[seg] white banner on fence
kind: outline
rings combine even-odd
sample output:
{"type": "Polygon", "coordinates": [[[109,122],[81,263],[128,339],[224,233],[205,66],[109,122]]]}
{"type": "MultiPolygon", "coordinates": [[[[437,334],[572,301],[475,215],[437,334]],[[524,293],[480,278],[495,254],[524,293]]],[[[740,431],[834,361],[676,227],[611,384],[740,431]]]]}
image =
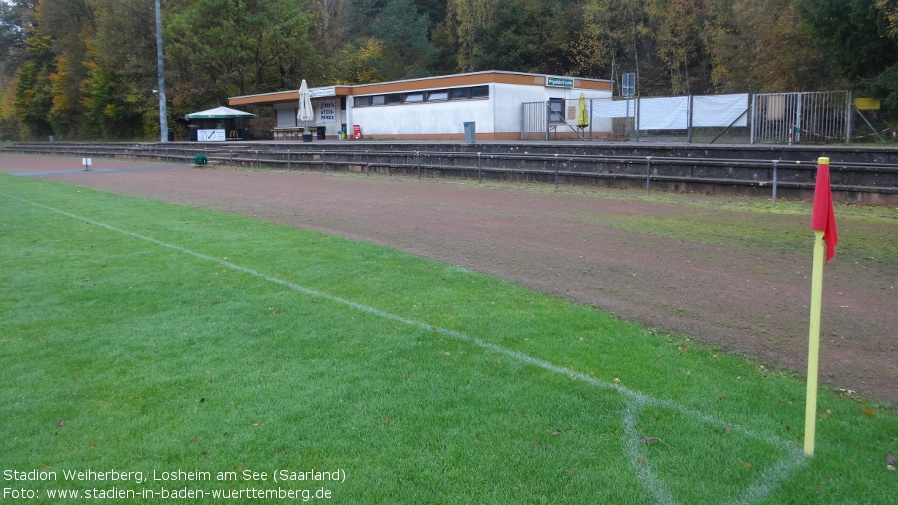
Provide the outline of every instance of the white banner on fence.
{"type": "MultiPolygon", "coordinates": [[[[647,98],[640,99],[638,110],[634,100],[591,100],[592,108],[590,114],[593,119],[634,117],[635,114],[640,113],[638,124],[639,130],[684,130],[688,128],[689,114],[689,96],[675,97],[647,98]]],[[[695,96],[693,102],[693,127],[708,127],[747,126],[748,94],[732,94],[730,95],[717,95],[695,96]]]]}
{"type": "Polygon", "coordinates": [[[694,97],[693,127],[723,127],[732,126],[747,127],[747,112],[749,100],[748,94],[731,94],[729,95],[712,95],[698,96],[694,97]]]}
{"type": "Polygon", "coordinates": [[[639,130],[684,130],[688,128],[688,115],[689,99],[686,95],[679,97],[672,97],[641,99],[639,106],[639,120],[637,124],[639,130]]]}
{"type": "Polygon", "coordinates": [[[588,101],[587,108],[591,108],[588,112],[589,116],[594,120],[598,120],[614,118],[623,118],[628,117],[633,118],[635,114],[635,100],[628,100],[594,99],[588,101]]]}

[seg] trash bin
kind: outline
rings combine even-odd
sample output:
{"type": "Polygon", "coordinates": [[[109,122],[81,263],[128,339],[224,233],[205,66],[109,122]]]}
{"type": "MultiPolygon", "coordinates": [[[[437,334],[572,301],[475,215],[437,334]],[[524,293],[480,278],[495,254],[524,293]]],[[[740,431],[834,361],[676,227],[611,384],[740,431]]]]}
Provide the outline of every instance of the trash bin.
{"type": "Polygon", "coordinates": [[[326,131],[325,127],[321,126],[316,128],[317,138],[319,140],[326,140],[326,131]]]}
{"type": "Polygon", "coordinates": [[[175,135],[173,130],[169,129],[168,131],[168,135],[167,137],[169,142],[173,142],[175,139],[175,135]]]}
{"type": "Polygon", "coordinates": [[[463,122],[464,126],[465,140],[466,143],[476,143],[476,127],[475,129],[476,122],[463,122]]]}
{"type": "Polygon", "coordinates": [[[312,142],[313,140],[313,135],[311,131],[303,131],[302,136],[303,143],[304,142],[312,142]]]}

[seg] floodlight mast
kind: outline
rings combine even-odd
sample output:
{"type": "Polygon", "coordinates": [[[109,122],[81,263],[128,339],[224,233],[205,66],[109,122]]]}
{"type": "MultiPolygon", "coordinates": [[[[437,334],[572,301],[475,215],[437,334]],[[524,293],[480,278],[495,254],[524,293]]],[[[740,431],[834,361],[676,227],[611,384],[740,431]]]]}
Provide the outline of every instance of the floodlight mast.
{"type": "Polygon", "coordinates": [[[160,0],[155,0],[155,14],[156,30],[157,52],[158,84],[160,124],[160,140],[163,144],[168,141],[167,110],[165,91],[165,82],[162,43],[161,12],[160,0]]]}

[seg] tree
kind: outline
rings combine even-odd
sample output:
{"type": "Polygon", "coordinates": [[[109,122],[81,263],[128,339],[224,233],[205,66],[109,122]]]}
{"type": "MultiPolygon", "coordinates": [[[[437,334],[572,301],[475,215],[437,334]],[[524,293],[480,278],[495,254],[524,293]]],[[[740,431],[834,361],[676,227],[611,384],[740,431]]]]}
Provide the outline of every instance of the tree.
{"type": "Polygon", "coordinates": [[[331,82],[333,73],[332,66],[344,62],[340,58],[340,50],[347,42],[347,32],[343,23],[341,22],[344,10],[349,0],[304,0],[303,5],[305,10],[310,16],[309,40],[316,52],[322,58],[323,77],[331,82]]]}
{"type": "Polygon", "coordinates": [[[322,75],[317,56],[308,39],[310,17],[297,2],[285,0],[181,0],[166,16],[165,36],[167,55],[173,86],[171,99],[175,106],[190,108],[218,105],[231,96],[272,91],[299,86],[301,79],[315,80],[322,75]]]}
{"type": "Polygon", "coordinates": [[[504,2],[498,0],[447,0],[445,24],[446,24],[450,42],[457,48],[457,59],[456,70],[476,70],[473,66],[476,49],[477,32],[485,26],[492,22],[492,17],[497,6],[504,2]]]}
{"type": "Polygon", "coordinates": [[[476,69],[493,69],[566,75],[570,73],[574,65],[571,59],[571,40],[577,40],[577,34],[581,31],[583,18],[576,5],[563,2],[547,2],[540,0],[518,0],[499,4],[493,13],[491,21],[477,30],[472,63],[476,69]]]}
{"type": "Polygon", "coordinates": [[[87,75],[87,66],[89,47],[96,33],[95,14],[95,7],[92,0],[40,0],[35,10],[37,22],[42,25],[43,32],[51,37],[53,52],[55,56],[54,70],[50,76],[52,96],[52,105],[48,118],[57,135],[76,136],[90,129],[85,120],[85,111],[82,101],[81,85],[87,75]]]}
{"type": "Polygon", "coordinates": [[[876,6],[883,14],[888,22],[888,27],[890,35],[894,37],[894,36],[898,35],[898,0],[876,0],[876,6]]]}
{"type": "Polygon", "coordinates": [[[21,65],[27,61],[26,54],[27,44],[26,27],[30,25],[30,20],[34,7],[34,0],[13,0],[0,3],[0,60],[0,139],[15,139],[19,137],[19,124],[16,117],[16,89],[18,80],[15,76],[21,65]]]}
{"type": "Polygon", "coordinates": [[[614,76],[616,81],[622,73],[636,73],[638,83],[642,74],[640,64],[640,53],[644,62],[648,57],[651,31],[646,25],[645,17],[640,0],[588,0],[583,8],[584,24],[584,32],[589,35],[589,42],[597,47],[592,51],[597,53],[597,61],[604,67],[606,77],[614,76]]]}
{"type": "Polygon", "coordinates": [[[714,0],[711,4],[712,27],[705,32],[705,43],[710,52],[712,64],[712,81],[716,92],[769,92],[789,90],[817,90],[826,88],[831,78],[821,53],[807,28],[802,22],[794,0],[714,0]]]}
{"type": "Polygon", "coordinates": [[[876,8],[875,0],[804,0],[804,19],[817,42],[827,54],[829,62],[834,66],[836,71],[850,79],[867,78],[875,77],[898,60],[895,39],[889,36],[887,19],[881,10],[876,8]]]}
{"type": "Polygon", "coordinates": [[[708,21],[706,17],[705,2],[698,0],[646,0],[644,7],[656,44],[656,54],[664,73],[668,93],[677,94],[689,94],[695,92],[707,92],[709,83],[705,48],[699,34],[706,28],[708,21]]]}
{"type": "Polygon", "coordinates": [[[88,73],[82,84],[82,101],[96,133],[104,138],[158,137],[158,102],[152,90],[158,86],[154,17],[155,7],[153,0],[94,0],[97,31],[86,62],[88,73]]]}
{"type": "Polygon", "coordinates": [[[505,2],[500,4],[494,12],[490,23],[479,27],[475,33],[476,44],[473,49],[472,63],[474,68],[513,71],[532,72],[539,58],[539,53],[545,39],[543,12],[535,2],[530,1],[523,4],[519,2],[505,2]]]}
{"type": "MultiPolygon", "coordinates": [[[[898,0],[164,0],[163,21],[169,108],[172,117],[223,103],[232,96],[296,88],[304,77],[312,86],[328,83],[363,83],[466,71],[497,69],[605,78],[636,72],[640,94],[856,89],[883,99],[887,107],[898,109],[898,0]]],[[[0,0],[0,137],[9,138],[56,136],[115,138],[152,137],[157,134],[158,108],[152,90],[157,86],[153,0],[0,0]]]]}
{"type": "Polygon", "coordinates": [[[0,55],[4,55],[0,62],[0,82],[4,85],[8,84],[7,79],[13,75],[18,67],[22,62],[27,42],[25,28],[28,23],[27,19],[34,8],[34,0],[16,0],[9,2],[0,2],[0,55]]]}
{"type": "Polygon", "coordinates": [[[372,35],[382,42],[384,59],[382,61],[383,72],[387,79],[394,80],[416,77],[428,76],[428,68],[435,54],[434,49],[428,38],[430,22],[426,14],[419,13],[413,0],[389,0],[371,24],[372,35]]]}
{"type": "Polygon", "coordinates": [[[380,82],[387,80],[382,72],[381,63],[384,58],[382,44],[377,38],[373,37],[355,41],[347,45],[338,53],[333,70],[333,75],[338,77],[332,82],[338,84],[362,84],[380,82]]]}
{"type": "Polygon", "coordinates": [[[440,23],[431,30],[431,42],[434,48],[434,57],[431,64],[431,70],[437,75],[452,74],[458,72],[458,49],[456,45],[454,36],[445,20],[440,23]]]}
{"type": "Polygon", "coordinates": [[[15,118],[20,128],[19,137],[42,137],[53,133],[53,129],[48,119],[52,103],[52,95],[49,76],[53,67],[53,54],[51,48],[51,38],[42,34],[38,25],[30,25],[28,29],[26,52],[27,61],[19,67],[16,76],[14,95],[15,118]]]}
{"type": "Polygon", "coordinates": [[[810,31],[825,52],[834,72],[855,84],[856,88],[872,93],[877,97],[885,100],[887,107],[893,111],[898,111],[898,39],[895,32],[895,25],[890,23],[896,12],[894,2],[877,0],[804,0],[804,18],[810,31]]]}
{"type": "MultiPolygon", "coordinates": [[[[431,43],[429,37],[431,22],[427,14],[419,11],[417,3],[413,0],[349,0],[342,18],[346,39],[340,52],[344,61],[347,56],[357,64],[363,60],[366,67],[377,68],[375,72],[366,72],[367,75],[380,75],[386,80],[395,80],[429,75],[431,65],[437,52],[431,43]],[[360,59],[350,52],[363,50],[366,56],[360,59]]],[[[352,82],[349,74],[337,72],[334,77],[338,82],[352,82]]],[[[336,69],[347,70],[347,65],[337,64],[336,69]]]]}

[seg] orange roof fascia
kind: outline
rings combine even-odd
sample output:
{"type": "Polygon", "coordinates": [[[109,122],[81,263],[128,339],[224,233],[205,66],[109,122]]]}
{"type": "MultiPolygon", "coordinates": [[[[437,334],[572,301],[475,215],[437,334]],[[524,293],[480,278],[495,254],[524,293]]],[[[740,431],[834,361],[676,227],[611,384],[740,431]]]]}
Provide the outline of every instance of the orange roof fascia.
{"type": "MultiPolygon", "coordinates": [[[[391,82],[360,85],[353,86],[351,92],[353,96],[362,95],[413,91],[488,84],[496,83],[507,84],[542,86],[546,86],[546,75],[508,73],[498,72],[483,72],[391,82]]],[[[598,80],[575,78],[575,89],[611,90],[611,82],[598,80]]]]}
{"type": "MultiPolygon", "coordinates": [[[[295,90],[253,95],[234,97],[228,99],[229,105],[266,105],[270,104],[294,102],[298,100],[298,89],[295,90]]],[[[334,96],[341,97],[351,95],[351,87],[343,85],[333,86],[335,92],[334,96]]],[[[316,97],[315,99],[327,97],[316,97]]]]}
{"type": "MultiPolygon", "coordinates": [[[[341,85],[333,86],[336,96],[354,96],[415,91],[490,84],[494,83],[539,86],[546,86],[546,75],[526,74],[495,71],[480,72],[380,83],[353,85],[341,85]]],[[[245,105],[265,105],[297,101],[298,90],[287,91],[229,98],[228,104],[232,106],[245,105]]],[[[588,90],[611,91],[611,81],[594,79],[574,78],[574,89],[588,90]]]]}

